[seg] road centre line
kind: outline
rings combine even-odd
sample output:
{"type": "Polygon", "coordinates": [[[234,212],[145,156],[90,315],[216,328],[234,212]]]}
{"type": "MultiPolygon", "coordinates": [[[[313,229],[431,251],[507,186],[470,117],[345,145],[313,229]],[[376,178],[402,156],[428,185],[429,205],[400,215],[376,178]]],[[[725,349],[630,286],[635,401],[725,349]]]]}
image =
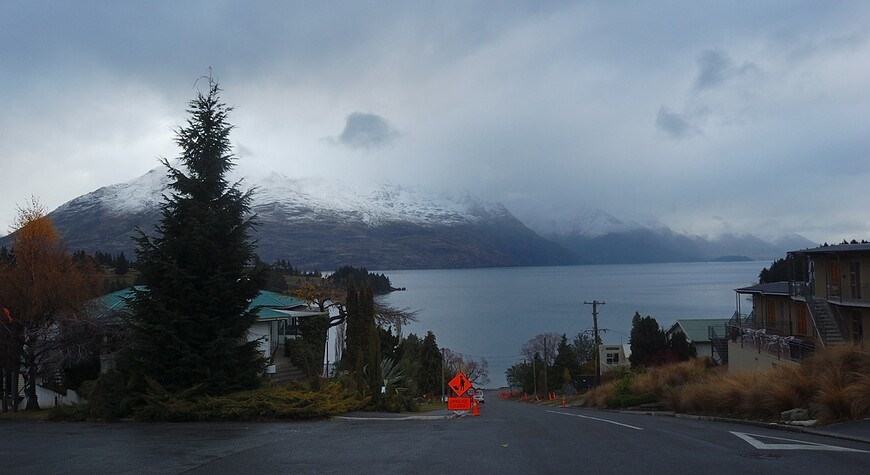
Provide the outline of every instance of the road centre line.
{"type": "Polygon", "coordinates": [[[639,427],[617,422],[615,421],[599,418],[590,416],[586,416],[578,414],[558,411],[547,410],[546,412],[554,414],[563,415],[582,418],[589,419],[612,424],[629,428],[636,430],[645,430],[639,427]]]}

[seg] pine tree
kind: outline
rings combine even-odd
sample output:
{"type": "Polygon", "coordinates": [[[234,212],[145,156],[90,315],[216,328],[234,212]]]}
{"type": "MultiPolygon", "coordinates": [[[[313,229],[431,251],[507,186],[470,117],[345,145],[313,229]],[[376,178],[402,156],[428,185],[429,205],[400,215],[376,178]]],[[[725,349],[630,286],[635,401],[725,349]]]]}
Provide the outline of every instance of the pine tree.
{"type": "Polygon", "coordinates": [[[125,275],[129,270],[129,263],[126,258],[122,250],[115,261],[115,264],[113,270],[116,275],[125,275]]]}
{"type": "Polygon", "coordinates": [[[443,376],[443,360],[441,351],[437,344],[435,335],[432,331],[428,331],[422,342],[421,349],[421,372],[419,384],[421,392],[425,394],[440,394],[443,389],[442,382],[443,376]]]}
{"type": "Polygon", "coordinates": [[[249,217],[250,192],[239,191],[240,183],[230,184],[225,176],[235,165],[235,158],[231,151],[229,135],[233,127],[226,120],[231,109],[219,100],[219,85],[209,76],[207,93],[198,92],[196,98],[189,102],[187,124],[177,130],[176,142],[183,152],[179,158],[182,168],[175,168],[164,158],[172,192],[161,205],[161,220],[156,227],[154,238],[140,231],[135,243],[141,282],[146,288],[137,289],[131,302],[137,339],[127,361],[134,372],[152,377],[169,390],[179,390],[201,384],[208,394],[221,394],[257,386],[264,363],[255,341],[247,341],[247,333],[256,316],[248,308],[249,302],[258,294],[263,279],[261,270],[253,270],[254,248],[249,239],[249,232],[253,223],[249,217]]]}
{"type": "Polygon", "coordinates": [[[345,349],[342,354],[342,360],[341,364],[344,369],[351,370],[355,370],[359,350],[361,343],[361,333],[359,329],[358,309],[359,303],[358,304],[359,296],[352,281],[347,287],[345,300],[346,328],[345,349]]]}
{"type": "Polygon", "coordinates": [[[693,343],[689,342],[685,333],[681,332],[674,332],[668,340],[668,347],[679,361],[684,361],[697,356],[697,351],[693,343]]]}
{"type": "Polygon", "coordinates": [[[568,342],[567,335],[563,334],[557,348],[557,353],[554,360],[552,374],[550,383],[556,387],[561,388],[570,383],[574,382],[575,378],[579,377],[580,371],[580,364],[576,356],[576,352],[568,342]],[[567,378],[564,377],[567,373],[567,378]]]}
{"type": "Polygon", "coordinates": [[[631,355],[629,359],[633,367],[646,366],[653,366],[657,364],[662,352],[667,349],[667,341],[665,333],[661,330],[656,319],[650,316],[642,317],[636,312],[632,320],[632,326],[630,334],[630,341],[631,355]]]}

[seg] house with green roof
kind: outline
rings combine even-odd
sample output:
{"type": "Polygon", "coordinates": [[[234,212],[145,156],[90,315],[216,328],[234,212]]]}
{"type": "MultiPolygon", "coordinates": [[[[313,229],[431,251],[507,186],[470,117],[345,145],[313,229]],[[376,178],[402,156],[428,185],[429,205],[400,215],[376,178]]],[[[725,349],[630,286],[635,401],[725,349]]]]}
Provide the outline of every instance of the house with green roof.
{"type": "Polygon", "coordinates": [[[674,333],[683,333],[686,337],[687,341],[695,346],[698,357],[710,356],[717,364],[724,364],[728,363],[727,349],[722,345],[728,345],[724,339],[726,334],[730,318],[719,318],[717,319],[678,319],[665,331],[669,339],[674,333]]]}
{"type": "MultiPolygon", "coordinates": [[[[249,303],[248,310],[253,310],[257,318],[248,331],[248,341],[257,341],[259,350],[270,364],[268,371],[275,371],[276,360],[283,360],[276,354],[286,339],[294,339],[299,337],[299,319],[329,314],[310,309],[307,303],[294,297],[270,291],[263,290],[249,303]]],[[[133,286],[98,297],[95,301],[91,311],[100,316],[115,314],[119,316],[129,313],[128,300],[133,297],[133,286]]],[[[113,366],[114,355],[105,355],[101,360],[101,371],[106,371],[113,366]]],[[[137,286],[138,290],[144,289],[137,286]]]]}

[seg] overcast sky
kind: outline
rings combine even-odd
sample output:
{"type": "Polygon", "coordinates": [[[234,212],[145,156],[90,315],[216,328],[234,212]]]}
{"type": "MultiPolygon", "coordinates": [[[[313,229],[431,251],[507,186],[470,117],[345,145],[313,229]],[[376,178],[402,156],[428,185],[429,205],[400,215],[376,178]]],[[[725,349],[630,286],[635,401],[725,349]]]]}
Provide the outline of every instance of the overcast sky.
{"type": "Polygon", "coordinates": [[[765,236],[795,232],[819,243],[870,236],[870,1],[729,1],[431,2],[35,1],[0,1],[0,231],[8,230],[19,206],[35,195],[49,210],[99,187],[132,179],[159,165],[158,157],[177,157],[172,130],[185,120],[186,102],[195,95],[194,82],[211,68],[224,90],[223,100],[236,108],[230,117],[240,170],[252,173],[275,171],[291,176],[335,176],[345,180],[387,181],[451,192],[467,190],[486,200],[500,202],[525,221],[598,208],[623,219],[658,220],[675,230],[703,235],[743,231],[765,236]]]}

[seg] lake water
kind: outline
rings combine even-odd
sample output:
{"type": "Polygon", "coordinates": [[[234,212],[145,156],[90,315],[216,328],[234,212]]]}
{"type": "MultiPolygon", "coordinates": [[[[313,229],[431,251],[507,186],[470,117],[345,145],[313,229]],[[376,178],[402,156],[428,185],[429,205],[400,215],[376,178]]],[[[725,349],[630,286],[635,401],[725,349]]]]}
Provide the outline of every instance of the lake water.
{"type": "Polygon", "coordinates": [[[598,306],[598,322],[604,344],[628,343],[632,316],[637,312],[654,317],[665,329],[679,318],[730,318],[737,306],[736,288],[757,284],[758,273],[771,262],[760,262],[675,263],[659,264],[428,270],[379,271],[387,275],[394,287],[406,287],[406,291],[394,292],[384,297],[391,305],[419,310],[418,321],[405,327],[402,334],[415,333],[422,338],[429,329],[434,332],[439,346],[476,358],[486,357],[489,365],[490,388],[505,385],[505,369],[524,358],[519,351],[523,344],[538,334],[548,332],[567,335],[569,339],[578,333],[593,328],[592,306],[583,304],[595,300],[606,303],[598,306]]]}

